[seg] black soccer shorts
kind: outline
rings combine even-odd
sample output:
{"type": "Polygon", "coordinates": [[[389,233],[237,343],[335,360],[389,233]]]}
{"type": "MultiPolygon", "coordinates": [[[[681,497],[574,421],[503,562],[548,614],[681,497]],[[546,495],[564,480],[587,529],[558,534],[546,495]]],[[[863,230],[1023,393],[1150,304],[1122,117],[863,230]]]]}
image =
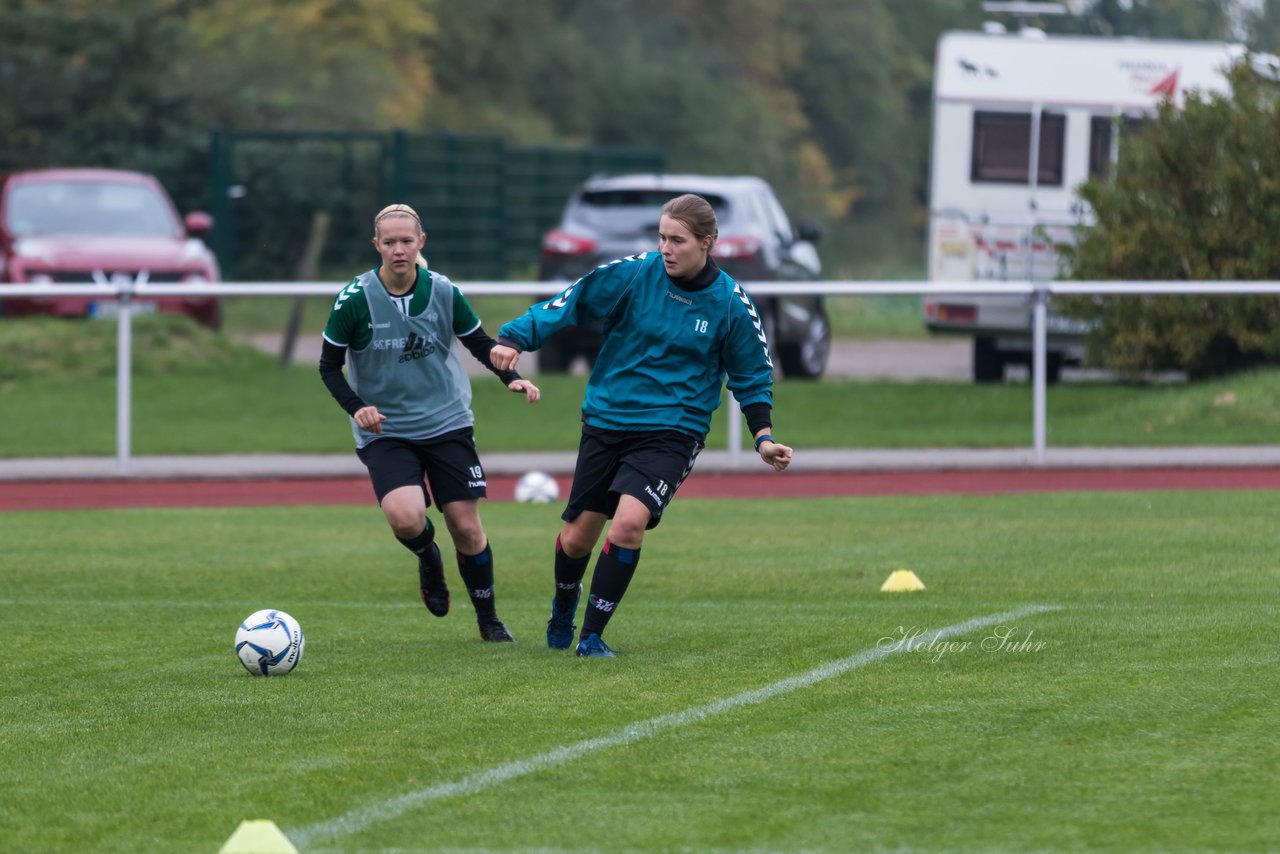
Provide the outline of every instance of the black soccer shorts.
{"type": "Polygon", "coordinates": [[[571,491],[562,519],[570,522],[584,511],[600,512],[610,518],[614,516],[621,495],[629,495],[643,502],[650,512],[649,530],[656,527],[680,485],[692,470],[697,456],[705,444],[701,437],[673,430],[645,431],[616,431],[600,429],[584,424],[571,491]]]}
{"type": "Polygon", "coordinates": [[[378,503],[392,490],[405,486],[423,487],[428,506],[434,501],[438,508],[454,501],[487,498],[486,478],[475,447],[473,428],[467,427],[424,440],[412,440],[395,437],[379,437],[356,451],[368,470],[378,503]],[[429,485],[430,494],[425,493],[424,478],[429,485]]]}

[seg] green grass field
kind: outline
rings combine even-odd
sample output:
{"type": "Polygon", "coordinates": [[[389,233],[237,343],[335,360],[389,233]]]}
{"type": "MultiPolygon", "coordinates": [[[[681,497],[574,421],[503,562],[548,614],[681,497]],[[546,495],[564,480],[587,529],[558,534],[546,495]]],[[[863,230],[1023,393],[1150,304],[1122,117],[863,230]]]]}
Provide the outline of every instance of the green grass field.
{"type": "MultiPolygon", "coordinates": [[[[311,366],[278,367],[274,358],[187,323],[184,318],[148,316],[136,323],[132,447],[135,454],[268,453],[346,453],[352,448],[348,424],[311,366]]],[[[977,385],[937,382],[781,381],[775,384],[775,433],[796,448],[1025,447],[1031,446],[1032,390],[1028,384],[977,385]]],[[[111,455],[116,447],[115,325],[34,318],[0,322],[0,393],[5,417],[0,419],[0,457],[111,455]]],[[[1072,384],[1050,388],[1046,402],[1049,445],[1148,446],[1275,443],[1280,424],[1280,369],[1271,368],[1209,382],[1176,385],[1072,384]]],[[[544,399],[532,409],[487,375],[472,380],[480,452],[576,449],[584,378],[556,375],[537,377],[544,399]]],[[[724,407],[714,417],[707,446],[726,447],[724,407]]]]}
{"type": "Polygon", "coordinates": [[[216,851],[243,819],[271,819],[305,851],[1257,851],[1274,849],[1280,833],[1276,794],[1276,688],[1277,494],[1205,492],[765,501],[683,500],[646,542],[640,572],[607,635],[623,657],[588,661],[546,649],[541,637],[551,590],[549,559],[559,507],[490,503],[483,510],[497,558],[499,609],[520,642],[497,648],[480,643],[455,581],[455,613],[437,621],[417,601],[413,565],[372,506],[0,514],[0,617],[8,645],[0,661],[0,848],[15,851],[216,851]],[[280,607],[298,618],[308,635],[305,658],[294,674],[273,680],[247,676],[231,652],[236,624],[259,607],[280,607]],[[929,588],[916,594],[879,593],[879,584],[896,568],[912,568],[929,588]]]}

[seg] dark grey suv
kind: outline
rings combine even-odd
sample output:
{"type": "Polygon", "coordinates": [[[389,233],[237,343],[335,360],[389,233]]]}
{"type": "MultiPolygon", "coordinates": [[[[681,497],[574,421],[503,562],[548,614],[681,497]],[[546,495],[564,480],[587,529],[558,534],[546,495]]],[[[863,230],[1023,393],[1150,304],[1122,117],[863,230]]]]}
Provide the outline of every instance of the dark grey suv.
{"type": "MultiPolygon", "coordinates": [[[[591,178],[570,197],[560,224],[544,236],[540,280],[572,282],[600,264],[656,248],[659,214],[666,201],[687,192],[706,198],[717,214],[719,237],[712,254],[719,267],[750,290],[750,281],[815,280],[821,272],[815,245],[821,230],[811,221],[793,225],[769,185],[757,177],[659,174],[637,174],[591,178]]],[[[776,364],[787,377],[816,378],[826,369],[831,329],[820,297],[812,295],[754,298],[762,316],[776,364]]],[[[540,371],[565,371],[580,354],[591,364],[600,348],[600,328],[576,327],[557,334],[538,351],[540,371]]]]}

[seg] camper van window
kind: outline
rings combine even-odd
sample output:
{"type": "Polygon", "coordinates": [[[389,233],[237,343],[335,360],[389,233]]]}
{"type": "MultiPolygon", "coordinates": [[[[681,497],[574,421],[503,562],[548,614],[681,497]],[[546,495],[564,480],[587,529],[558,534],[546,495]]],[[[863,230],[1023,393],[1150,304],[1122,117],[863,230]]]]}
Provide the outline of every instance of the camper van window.
{"type": "MultiPolygon", "coordinates": [[[[977,111],[974,116],[971,180],[975,182],[1014,183],[1027,184],[1030,159],[1031,114],[977,111]]],[[[1063,182],[1063,146],[1065,116],[1057,114],[1043,113],[1041,119],[1039,154],[1038,185],[1061,186],[1063,182]]]]}
{"type": "MultiPolygon", "coordinates": [[[[1091,119],[1090,137],[1089,170],[1090,178],[1097,179],[1106,178],[1110,173],[1112,137],[1116,119],[1109,116],[1096,116],[1091,119]]],[[[1125,130],[1132,137],[1140,133],[1145,120],[1134,116],[1124,116],[1125,130]]]]}

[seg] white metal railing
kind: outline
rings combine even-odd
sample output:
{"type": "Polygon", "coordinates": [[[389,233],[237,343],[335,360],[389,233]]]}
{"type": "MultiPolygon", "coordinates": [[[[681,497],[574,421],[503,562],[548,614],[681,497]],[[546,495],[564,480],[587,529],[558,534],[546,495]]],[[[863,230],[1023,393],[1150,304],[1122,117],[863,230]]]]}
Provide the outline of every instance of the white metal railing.
{"type": "MultiPolygon", "coordinates": [[[[1033,301],[1033,352],[1031,377],[1033,389],[1032,439],[1035,463],[1044,464],[1046,443],[1047,302],[1052,294],[1099,295],[1210,295],[1215,296],[1280,295],[1280,281],[1152,281],[1130,282],[1100,281],[956,281],[952,282],[886,281],[795,282],[763,281],[744,283],[751,296],[820,295],[825,296],[930,295],[1006,295],[1031,297],[1033,301]]],[[[131,454],[132,303],[152,297],[169,296],[205,297],[306,296],[333,297],[342,287],[334,282],[248,282],[188,284],[147,282],[144,274],[137,280],[98,281],[92,284],[0,285],[0,300],[8,298],[75,296],[117,300],[117,465],[119,473],[128,474],[131,454]]],[[[467,296],[513,295],[518,296],[552,296],[567,287],[567,282],[512,282],[478,281],[456,283],[467,296]]],[[[741,432],[738,417],[729,418],[729,452],[736,465],[741,452],[741,432]]]]}

